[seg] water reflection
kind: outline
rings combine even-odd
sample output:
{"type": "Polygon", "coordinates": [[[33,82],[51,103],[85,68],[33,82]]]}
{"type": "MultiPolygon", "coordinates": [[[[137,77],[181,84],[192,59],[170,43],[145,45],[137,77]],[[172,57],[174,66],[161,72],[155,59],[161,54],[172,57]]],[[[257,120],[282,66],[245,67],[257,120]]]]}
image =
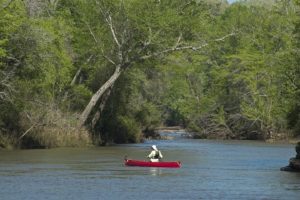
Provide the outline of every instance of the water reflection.
{"type": "Polygon", "coordinates": [[[160,168],[150,168],[149,172],[150,170],[150,175],[155,176],[160,176],[162,173],[162,169],[160,168]]]}

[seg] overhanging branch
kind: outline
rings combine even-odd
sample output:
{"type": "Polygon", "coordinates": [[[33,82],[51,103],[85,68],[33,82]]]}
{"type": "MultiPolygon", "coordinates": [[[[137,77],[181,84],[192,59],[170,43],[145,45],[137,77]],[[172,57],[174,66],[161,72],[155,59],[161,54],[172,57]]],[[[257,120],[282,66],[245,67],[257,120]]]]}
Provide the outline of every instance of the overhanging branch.
{"type": "Polygon", "coordinates": [[[99,3],[100,2],[96,0],[96,4],[100,5],[99,8],[109,27],[112,34],[113,38],[115,42],[120,49],[121,45],[116,35],[116,33],[115,29],[113,25],[112,18],[109,12],[110,11],[103,12],[105,11],[101,8],[104,7],[99,3]]]}
{"type": "MultiPolygon", "coordinates": [[[[194,46],[190,45],[186,46],[178,46],[181,39],[180,35],[175,45],[173,48],[168,48],[164,50],[150,54],[139,57],[138,60],[145,60],[154,57],[158,57],[158,56],[174,52],[179,51],[187,50],[191,50],[196,51],[201,49],[209,45],[209,43],[204,43],[198,46],[194,46]]],[[[231,36],[235,35],[235,33],[230,33],[230,34],[223,36],[223,37],[212,40],[211,42],[217,42],[222,41],[231,36]]]]}
{"type": "Polygon", "coordinates": [[[139,58],[139,60],[145,60],[150,58],[155,57],[166,54],[173,52],[187,50],[193,50],[195,51],[200,49],[208,45],[208,43],[206,43],[204,44],[196,47],[194,46],[185,46],[172,48],[163,50],[163,51],[152,53],[154,54],[145,55],[139,58]]]}
{"type": "Polygon", "coordinates": [[[111,16],[109,14],[107,18],[106,19],[106,20],[109,26],[113,37],[115,42],[116,42],[117,46],[120,47],[121,47],[121,45],[117,38],[115,30],[113,25],[111,16]]]}

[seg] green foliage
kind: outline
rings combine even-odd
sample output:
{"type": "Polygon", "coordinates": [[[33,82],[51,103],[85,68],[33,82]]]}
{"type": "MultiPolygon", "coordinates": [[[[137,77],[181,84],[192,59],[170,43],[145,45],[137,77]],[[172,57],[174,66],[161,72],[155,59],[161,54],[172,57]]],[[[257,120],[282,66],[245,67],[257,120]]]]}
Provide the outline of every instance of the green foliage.
{"type": "Polygon", "coordinates": [[[16,70],[20,82],[26,82],[28,87],[36,94],[40,95],[42,93],[49,98],[54,99],[61,95],[57,91],[62,91],[64,87],[69,84],[71,80],[70,71],[72,64],[70,56],[67,51],[67,38],[66,25],[58,19],[56,20],[32,20],[30,23],[24,24],[19,28],[18,33],[9,43],[13,47],[12,52],[15,56],[21,62],[19,67],[16,70]],[[30,80],[30,84],[26,81],[30,80]]]}
{"type": "Polygon", "coordinates": [[[119,143],[128,142],[139,142],[142,138],[142,131],[150,131],[159,125],[161,113],[158,109],[156,105],[152,103],[150,97],[145,93],[144,89],[149,82],[144,73],[139,67],[134,67],[129,70],[127,74],[121,77],[116,86],[104,112],[103,120],[101,122],[100,131],[102,134],[101,138],[107,141],[119,143]]]}
{"type": "Polygon", "coordinates": [[[90,90],[86,87],[83,85],[77,85],[73,87],[71,92],[70,95],[70,106],[72,110],[76,110],[80,111],[83,110],[86,105],[92,94],[90,90]]]}
{"type": "Polygon", "coordinates": [[[288,56],[290,56],[290,58],[285,58],[285,60],[289,62],[290,66],[285,70],[284,75],[288,80],[287,84],[290,86],[290,90],[289,90],[288,94],[291,99],[291,106],[288,114],[287,115],[288,125],[290,129],[292,129],[295,136],[299,136],[300,134],[300,109],[299,105],[300,91],[300,70],[299,66],[300,62],[299,56],[300,42],[300,19],[299,14],[300,10],[300,2],[295,0],[295,4],[297,5],[296,10],[297,8],[297,18],[293,21],[295,26],[294,28],[293,35],[292,45],[293,49],[288,56]]]}
{"type": "Polygon", "coordinates": [[[285,126],[284,117],[288,109],[282,109],[281,105],[287,103],[287,99],[281,95],[286,91],[282,84],[288,80],[279,76],[282,71],[282,64],[277,57],[289,51],[290,45],[289,38],[292,32],[292,25],[283,21],[287,17],[293,17],[292,13],[286,16],[279,15],[275,12],[270,15],[270,11],[257,7],[248,7],[238,4],[234,4],[231,8],[227,9],[221,22],[225,19],[225,23],[233,23],[234,27],[238,27],[240,32],[235,42],[225,47],[230,51],[226,51],[225,57],[226,61],[221,63],[221,67],[216,65],[216,70],[213,76],[217,82],[213,84],[221,87],[221,91],[216,90],[221,98],[218,102],[224,105],[224,108],[228,115],[232,114],[239,113],[252,120],[257,120],[261,122],[262,129],[267,132],[276,128],[285,126]]]}
{"type": "MultiPolygon", "coordinates": [[[[104,142],[137,142],[141,140],[143,132],[150,131],[160,125],[182,125],[200,132],[222,133],[223,138],[238,138],[238,134],[250,134],[239,138],[258,138],[253,133],[270,137],[269,133],[288,131],[299,132],[300,62],[299,55],[300,39],[299,1],[278,1],[262,5],[252,1],[230,4],[213,1],[179,0],[149,1],[136,0],[126,1],[92,1],[78,0],[38,1],[36,7],[30,7],[29,1],[13,0],[6,6],[0,8],[0,77],[9,77],[0,81],[0,128],[4,144],[18,137],[41,119],[46,124],[45,128],[37,129],[23,139],[30,142],[35,142],[48,146],[62,146],[56,133],[64,124],[52,126],[51,116],[46,115],[38,105],[53,106],[53,113],[64,111],[71,115],[60,115],[61,120],[73,127],[73,118],[68,121],[69,116],[76,115],[84,109],[91,97],[111,76],[115,67],[113,63],[122,64],[123,73],[110,91],[110,95],[100,118],[92,132],[99,135],[104,142]],[[207,44],[204,48],[194,51],[178,51],[167,54],[159,53],[145,61],[139,61],[139,57],[175,47],[192,45],[196,47],[207,44]],[[49,141],[43,141],[37,130],[49,133],[49,141]],[[112,34],[111,27],[122,44],[121,51],[112,34]],[[113,28],[107,23],[109,14],[112,18],[113,28]],[[233,32],[234,36],[224,37],[233,32]],[[132,65],[126,65],[130,60],[132,65]],[[36,120],[29,117],[36,116],[36,120]]],[[[96,104],[93,114],[97,112],[100,105],[96,104]]],[[[0,5],[6,5],[0,0],[0,5]]]]}
{"type": "Polygon", "coordinates": [[[125,143],[123,142],[129,143],[127,142],[133,143],[140,142],[141,137],[139,137],[139,132],[140,130],[138,125],[135,120],[126,116],[118,116],[117,121],[116,121],[118,125],[112,133],[112,134],[117,133],[118,133],[115,137],[114,141],[117,143],[125,143]]]}
{"type": "Polygon", "coordinates": [[[12,133],[16,134],[18,130],[19,131],[20,131],[19,122],[20,119],[18,107],[17,109],[12,103],[8,102],[0,102],[0,108],[1,112],[0,119],[0,129],[2,133],[12,133]]]}

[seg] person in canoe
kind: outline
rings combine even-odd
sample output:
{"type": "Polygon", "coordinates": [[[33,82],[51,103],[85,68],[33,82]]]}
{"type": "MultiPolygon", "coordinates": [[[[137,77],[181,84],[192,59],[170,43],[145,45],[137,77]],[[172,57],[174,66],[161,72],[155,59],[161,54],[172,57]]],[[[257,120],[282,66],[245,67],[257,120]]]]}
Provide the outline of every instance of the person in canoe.
{"type": "Polygon", "coordinates": [[[157,149],[156,145],[153,145],[151,146],[152,150],[150,153],[147,157],[149,158],[151,162],[159,162],[163,157],[162,152],[157,149]]]}

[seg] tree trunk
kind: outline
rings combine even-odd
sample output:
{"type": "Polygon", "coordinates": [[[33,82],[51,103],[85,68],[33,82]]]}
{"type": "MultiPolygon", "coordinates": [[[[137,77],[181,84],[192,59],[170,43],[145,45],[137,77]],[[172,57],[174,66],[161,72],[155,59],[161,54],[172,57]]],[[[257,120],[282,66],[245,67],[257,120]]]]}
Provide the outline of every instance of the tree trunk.
{"type": "Polygon", "coordinates": [[[107,90],[108,89],[112,87],[117,79],[118,79],[122,71],[121,69],[121,65],[117,65],[114,73],[105,84],[102,85],[99,89],[92,97],[90,101],[86,107],[85,108],[80,117],[80,126],[86,125],[85,124],[86,122],[93,109],[96,105],[102,96],[107,90]]]}
{"type": "Polygon", "coordinates": [[[92,128],[94,131],[95,127],[96,124],[100,118],[102,111],[103,111],[107,101],[109,97],[112,90],[113,84],[108,90],[102,97],[100,100],[99,107],[99,108],[95,114],[92,120],[92,128]]]}

